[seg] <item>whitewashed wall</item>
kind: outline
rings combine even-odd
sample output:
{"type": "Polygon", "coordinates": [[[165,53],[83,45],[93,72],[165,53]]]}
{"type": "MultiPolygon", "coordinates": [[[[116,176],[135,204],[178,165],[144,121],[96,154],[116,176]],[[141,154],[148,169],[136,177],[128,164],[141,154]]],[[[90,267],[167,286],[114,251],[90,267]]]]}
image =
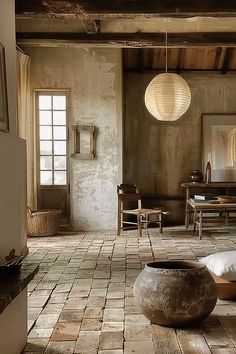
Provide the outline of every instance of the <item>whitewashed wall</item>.
{"type": "Polygon", "coordinates": [[[0,0],[0,43],[4,45],[6,57],[6,73],[7,81],[8,103],[10,129],[9,133],[0,132],[0,256],[6,256],[13,247],[19,254],[26,246],[26,176],[25,172],[26,166],[25,155],[26,157],[25,146],[25,141],[16,136],[16,86],[17,82],[16,67],[16,52],[15,29],[15,0],[0,0]]]}
{"type": "MultiPolygon", "coordinates": [[[[98,128],[97,147],[97,159],[82,161],[71,159],[71,219],[74,226],[81,230],[110,230],[116,228],[116,208],[117,204],[116,185],[121,182],[122,170],[122,79],[121,50],[115,49],[35,48],[24,48],[31,57],[31,84],[33,88],[69,89],[70,125],[77,123],[86,124],[93,124],[98,128]]],[[[71,153],[73,149],[71,140],[71,153]]]]}

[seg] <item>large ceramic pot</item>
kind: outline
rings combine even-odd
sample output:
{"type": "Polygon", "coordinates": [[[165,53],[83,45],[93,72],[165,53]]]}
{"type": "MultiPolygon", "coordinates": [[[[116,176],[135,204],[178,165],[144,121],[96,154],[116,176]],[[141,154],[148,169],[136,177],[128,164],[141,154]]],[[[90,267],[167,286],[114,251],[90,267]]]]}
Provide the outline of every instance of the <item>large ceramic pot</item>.
{"type": "Polygon", "coordinates": [[[204,264],[196,261],[169,261],[165,262],[154,262],[147,264],[138,276],[134,285],[134,295],[139,306],[144,315],[153,323],[165,326],[170,326],[177,327],[189,325],[202,320],[210,314],[214,308],[216,303],[217,297],[216,285],[211,275],[204,264]]]}

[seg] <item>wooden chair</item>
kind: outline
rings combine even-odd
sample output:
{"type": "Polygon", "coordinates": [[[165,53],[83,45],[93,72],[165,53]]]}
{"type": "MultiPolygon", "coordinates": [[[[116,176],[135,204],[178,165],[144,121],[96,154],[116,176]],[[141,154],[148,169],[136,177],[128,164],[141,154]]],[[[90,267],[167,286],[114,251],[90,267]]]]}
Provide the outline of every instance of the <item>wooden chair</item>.
{"type": "Polygon", "coordinates": [[[148,225],[151,223],[157,223],[159,226],[159,230],[162,234],[162,219],[163,215],[168,213],[159,209],[152,209],[142,208],[141,195],[136,186],[137,185],[124,184],[120,184],[122,185],[117,185],[118,207],[118,222],[117,235],[119,236],[121,231],[131,227],[124,227],[124,224],[134,226],[134,225],[138,227],[139,236],[142,236],[142,228],[144,227],[148,233],[148,225]],[[130,221],[124,220],[124,215],[133,215],[136,217],[136,221],[130,221]],[[124,208],[125,203],[126,204],[134,203],[135,201],[137,208],[133,209],[128,209],[124,208]]]}

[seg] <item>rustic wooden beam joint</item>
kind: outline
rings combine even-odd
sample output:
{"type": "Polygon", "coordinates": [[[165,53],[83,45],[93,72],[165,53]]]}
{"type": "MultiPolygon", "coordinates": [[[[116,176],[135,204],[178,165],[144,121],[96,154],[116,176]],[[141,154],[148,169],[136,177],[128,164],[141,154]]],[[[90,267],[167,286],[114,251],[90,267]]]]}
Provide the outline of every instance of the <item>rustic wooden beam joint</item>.
{"type": "Polygon", "coordinates": [[[87,18],[86,19],[82,19],[82,23],[85,30],[87,34],[95,34],[99,33],[100,29],[100,21],[98,20],[94,20],[87,18]]]}

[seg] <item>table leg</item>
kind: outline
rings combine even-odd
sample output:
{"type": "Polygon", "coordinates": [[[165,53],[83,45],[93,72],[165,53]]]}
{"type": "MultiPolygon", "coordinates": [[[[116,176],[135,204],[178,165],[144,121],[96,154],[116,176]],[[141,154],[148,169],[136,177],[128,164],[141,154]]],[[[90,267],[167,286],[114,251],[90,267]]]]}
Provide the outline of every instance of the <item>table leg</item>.
{"type": "Polygon", "coordinates": [[[225,225],[227,226],[228,225],[228,221],[229,213],[227,210],[225,213],[225,225]]]}
{"type": "Polygon", "coordinates": [[[162,212],[160,212],[159,217],[159,228],[160,234],[162,234],[162,230],[163,232],[162,227],[162,212]]]}
{"type": "Polygon", "coordinates": [[[142,225],[141,218],[141,214],[140,213],[137,215],[138,229],[139,236],[142,236],[142,225]]]}
{"type": "Polygon", "coordinates": [[[186,198],[185,213],[185,226],[187,230],[189,226],[189,208],[188,201],[190,198],[190,192],[188,186],[186,189],[186,198]]]}
{"type": "Polygon", "coordinates": [[[202,211],[199,211],[199,238],[201,241],[202,235],[202,211]]]}
{"type": "Polygon", "coordinates": [[[196,223],[197,219],[196,221],[197,215],[196,209],[194,209],[194,217],[193,221],[194,231],[193,229],[195,235],[196,229],[196,223]]]}

